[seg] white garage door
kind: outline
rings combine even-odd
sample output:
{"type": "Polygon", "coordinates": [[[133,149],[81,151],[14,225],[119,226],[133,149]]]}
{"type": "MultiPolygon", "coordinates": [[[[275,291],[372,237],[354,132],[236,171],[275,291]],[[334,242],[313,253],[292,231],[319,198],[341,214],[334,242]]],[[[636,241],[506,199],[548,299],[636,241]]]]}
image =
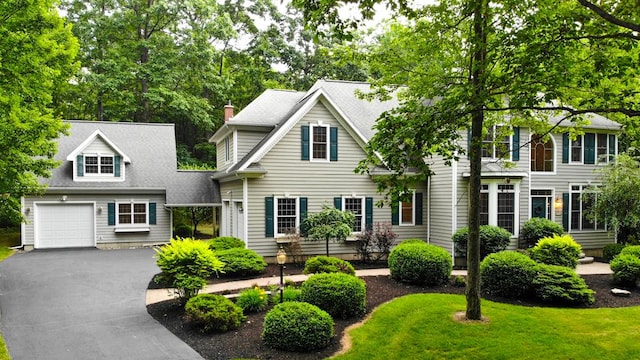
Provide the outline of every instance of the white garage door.
{"type": "Polygon", "coordinates": [[[95,246],[94,215],[93,204],[38,204],[36,207],[35,230],[36,232],[34,248],[41,248],[91,247],[95,246]]]}

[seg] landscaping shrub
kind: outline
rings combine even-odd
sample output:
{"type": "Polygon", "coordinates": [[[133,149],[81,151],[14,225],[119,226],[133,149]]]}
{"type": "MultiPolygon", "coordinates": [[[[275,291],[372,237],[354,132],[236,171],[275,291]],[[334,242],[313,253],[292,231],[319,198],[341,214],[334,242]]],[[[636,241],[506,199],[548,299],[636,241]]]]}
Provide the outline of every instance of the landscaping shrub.
{"type": "Polygon", "coordinates": [[[388,258],[391,248],[395,245],[398,235],[392,231],[392,225],[388,223],[375,223],[375,229],[369,227],[363,231],[359,236],[358,234],[355,244],[356,253],[362,261],[366,263],[383,259],[388,258]]]}
{"type": "Polygon", "coordinates": [[[630,245],[632,246],[627,246],[622,249],[620,253],[620,254],[631,255],[640,258],[640,245],[630,245]]]}
{"type": "Polygon", "coordinates": [[[348,262],[344,260],[334,257],[324,256],[317,256],[309,258],[305,263],[304,271],[303,269],[304,274],[321,273],[335,273],[339,272],[352,275],[355,275],[355,270],[353,266],[348,262]]]}
{"type": "Polygon", "coordinates": [[[260,288],[256,286],[252,288],[243,290],[239,294],[236,303],[242,309],[245,314],[255,312],[259,312],[265,309],[268,305],[269,299],[265,290],[260,288]]]}
{"type": "Polygon", "coordinates": [[[494,295],[513,298],[517,298],[530,295],[532,292],[532,282],[536,275],[537,263],[527,256],[521,253],[513,251],[502,251],[487,256],[480,264],[480,272],[482,287],[484,291],[494,295]]]}
{"type": "Polygon", "coordinates": [[[250,276],[260,274],[263,272],[267,265],[263,257],[259,255],[253,250],[242,248],[231,248],[231,249],[215,251],[215,255],[224,263],[223,273],[227,276],[250,276]]]}
{"type": "Polygon", "coordinates": [[[175,289],[178,296],[183,303],[193,296],[207,284],[207,280],[212,273],[222,271],[224,265],[209,248],[205,242],[192,239],[171,239],[169,244],[163,246],[159,249],[155,249],[156,253],[157,264],[162,272],[158,277],[158,281],[168,283],[171,287],[175,289]]]}
{"type": "Polygon", "coordinates": [[[277,349],[288,351],[295,351],[306,352],[321,349],[328,346],[334,334],[334,322],[330,315],[316,306],[308,303],[300,302],[286,302],[277,305],[265,315],[261,337],[265,345],[277,349]]]}
{"type": "MultiPolygon", "coordinates": [[[[286,302],[299,301],[301,290],[294,286],[285,286],[283,290],[283,301],[286,302]]],[[[273,304],[280,304],[280,292],[278,286],[274,286],[269,290],[271,291],[270,302],[273,304]]]]}
{"type": "Polygon", "coordinates": [[[415,238],[411,238],[411,239],[402,240],[398,245],[415,244],[424,244],[426,243],[424,240],[415,238]]]}
{"type": "MultiPolygon", "coordinates": [[[[510,242],[511,234],[506,230],[496,226],[488,225],[482,225],[480,228],[480,254],[481,258],[485,258],[489,254],[505,250],[510,242]]],[[[455,245],[455,252],[457,256],[467,256],[468,227],[458,229],[453,235],[452,239],[455,245]]]]}
{"type": "Polygon", "coordinates": [[[392,250],[389,256],[388,263],[392,278],[401,282],[420,285],[435,286],[447,283],[450,277],[452,269],[452,260],[450,255],[442,248],[422,242],[403,242],[392,250]]]}
{"type": "Polygon", "coordinates": [[[231,237],[223,236],[224,237],[219,237],[209,240],[208,244],[212,251],[216,251],[225,250],[235,248],[245,248],[245,242],[240,239],[235,237],[231,237]]]}
{"type": "Polygon", "coordinates": [[[625,254],[624,250],[610,262],[610,269],[614,272],[613,277],[614,281],[620,284],[628,286],[636,286],[640,278],[640,258],[630,254],[625,254]]]}
{"type": "Polygon", "coordinates": [[[573,239],[570,235],[556,236],[541,239],[535,246],[528,250],[532,259],[538,262],[550,265],[556,265],[563,266],[575,269],[577,265],[581,251],[581,246],[573,240],[573,239]]]}
{"type": "Polygon", "coordinates": [[[606,262],[609,262],[614,258],[621,253],[621,251],[625,248],[625,244],[618,243],[614,243],[612,244],[608,244],[604,246],[603,251],[603,257],[606,262]]]}
{"type": "Polygon", "coordinates": [[[185,316],[187,321],[193,326],[199,327],[202,332],[224,332],[230,330],[237,329],[246,318],[243,314],[242,309],[224,296],[212,294],[200,294],[193,297],[186,303],[185,310],[185,316]]]}
{"type": "Polygon", "coordinates": [[[529,247],[533,247],[540,239],[556,235],[560,236],[564,234],[564,229],[560,224],[545,218],[539,218],[535,217],[525,222],[520,232],[520,239],[529,247]]]}
{"type": "Polygon", "coordinates": [[[185,238],[190,237],[193,235],[193,231],[191,226],[187,224],[177,224],[174,228],[174,236],[176,237],[185,238]]]}
{"type": "Polygon", "coordinates": [[[344,319],[356,316],[360,316],[364,314],[366,310],[366,286],[364,281],[354,276],[342,273],[324,273],[311,276],[302,284],[299,300],[315,305],[335,317],[344,319]]]}
{"type": "Polygon", "coordinates": [[[574,270],[563,266],[538,264],[538,268],[537,273],[533,281],[533,286],[537,297],[546,302],[557,304],[561,304],[581,306],[594,304],[595,300],[595,292],[589,288],[583,278],[578,275],[574,270]]]}

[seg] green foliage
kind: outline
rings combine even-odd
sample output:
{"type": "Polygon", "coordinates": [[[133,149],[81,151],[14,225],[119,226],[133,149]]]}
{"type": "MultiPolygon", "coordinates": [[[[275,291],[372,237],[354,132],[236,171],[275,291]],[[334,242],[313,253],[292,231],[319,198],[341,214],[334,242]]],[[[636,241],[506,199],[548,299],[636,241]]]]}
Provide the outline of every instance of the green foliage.
{"type": "Polygon", "coordinates": [[[624,249],[625,245],[623,244],[618,243],[614,243],[612,244],[608,244],[604,246],[603,251],[603,257],[606,262],[609,262],[619,254],[624,249]]]}
{"type": "Polygon", "coordinates": [[[259,255],[253,250],[242,248],[231,248],[231,249],[216,251],[215,254],[224,264],[223,271],[226,276],[250,276],[259,274],[263,272],[267,265],[263,257],[259,255]]]}
{"type": "Polygon", "coordinates": [[[546,264],[563,266],[575,269],[577,265],[581,251],[581,247],[570,235],[556,236],[541,239],[535,246],[528,250],[532,259],[538,262],[546,264]]]}
{"type": "Polygon", "coordinates": [[[321,212],[309,215],[303,222],[302,227],[307,230],[307,239],[314,241],[325,241],[326,245],[326,256],[329,256],[329,240],[340,241],[344,241],[351,234],[355,217],[351,211],[343,211],[333,208],[325,207],[321,212]]]}
{"type": "Polygon", "coordinates": [[[455,277],[453,282],[453,286],[458,287],[465,287],[466,285],[466,281],[464,277],[459,275],[455,277]]]}
{"type": "Polygon", "coordinates": [[[483,290],[494,295],[513,298],[518,298],[525,297],[531,294],[533,290],[532,283],[536,275],[537,267],[536,262],[522,253],[511,251],[501,251],[487,256],[480,264],[480,274],[483,290]]]}
{"type": "Polygon", "coordinates": [[[224,332],[238,328],[242,322],[246,319],[241,308],[225,297],[221,295],[211,294],[199,294],[189,299],[185,306],[185,316],[188,322],[193,326],[200,328],[202,332],[224,332]]]}
{"type": "Polygon", "coordinates": [[[212,273],[216,273],[222,270],[224,265],[209,248],[205,242],[187,238],[185,239],[175,238],[177,239],[171,239],[169,244],[163,246],[159,249],[155,249],[156,253],[157,264],[162,272],[159,277],[159,281],[167,282],[171,287],[176,289],[176,292],[181,301],[186,301],[197,294],[207,283],[207,279],[212,273]]]}
{"type": "Polygon", "coordinates": [[[302,302],[287,302],[277,305],[270,311],[266,314],[263,325],[263,330],[261,336],[264,344],[270,347],[287,351],[292,351],[307,352],[324,348],[328,346],[334,335],[334,322],[329,314],[314,305],[302,302]]]}
{"type": "Polygon", "coordinates": [[[547,237],[551,237],[555,235],[564,235],[564,230],[560,224],[545,218],[540,218],[534,217],[525,222],[520,232],[520,239],[529,247],[533,246],[541,239],[547,237]]]}
{"type": "Polygon", "coordinates": [[[324,273],[314,275],[310,277],[302,284],[301,289],[300,300],[317,306],[335,317],[346,319],[352,317],[362,316],[366,310],[366,286],[364,281],[356,277],[342,273],[324,273]]]}
{"type": "Polygon", "coordinates": [[[442,248],[422,242],[403,242],[392,250],[389,256],[388,263],[390,272],[393,279],[406,283],[433,286],[447,283],[450,277],[452,269],[452,260],[450,255],[442,248]]]}
{"type": "MultiPolygon", "coordinates": [[[[490,225],[484,225],[480,227],[480,255],[482,259],[489,254],[505,250],[509,244],[511,236],[511,233],[499,227],[490,225]]],[[[456,254],[459,256],[467,256],[468,227],[458,229],[453,235],[452,239],[455,244],[456,254]]]]}
{"type": "Polygon", "coordinates": [[[255,287],[241,291],[236,301],[236,305],[237,305],[242,309],[245,314],[247,313],[258,312],[263,311],[267,307],[269,302],[269,298],[265,290],[258,287],[255,287]]]}
{"type": "Polygon", "coordinates": [[[537,273],[532,283],[537,297],[546,302],[556,304],[584,306],[593,304],[595,301],[595,292],[589,288],[582,277],[581,277],[572,269],[562,266],[542,264],[538,264],[537,273]]]}
{"type": "Polygon", "coordinates": [[[355,270],[353,266],[348,262],[344,260],[334,257],[324,256],[317,256],[309,258],[305,263],[305,266],[303,272],[304,274],[325,273],[335,273],[339,272],[352,275],[355,275],[355,270]]]}
{"type": "Polygon", "coordinates": [[[241,239],[233,237],[227,236],[219,237],[209,240],[208,243],[209,247],[214,251],[225,250],[235,248],[245,248],[245,243],[241,239]]]}
{"type": "MultiPolygon", "coordinates": [[[[283,301],[286,302],[299,301],[300,293],[301,295],[301,290],[297,287],[292,284],[290,285],[285,285],[282,293],[283,301]]],[[[280,303],[280,289],[278,285],[272,285],[269,287],[270,295],[270,304],[276,304],[280,303]]]]}
{"type": "Polygon", "coordinates": [[[632,246],[627,246],[622,249],[620,253],[620,254],[631,255],[640,258],[640,245],[630,245],[632,246]]]}
{"type": "Polygon", "coordinates": [[[182,238],[190,237],[193,236],[193,232],[192,227],[186,224],[177,224],[174,228],[174,236],[182,238]]]}
{"type": "Polygon", "coordinates": [[[633,255],[620,253],[622,254],[615,257],[610,263],[610,267],[613,272],[613,278],[615,282],[627,286],[636,286],[640,278],[640,258],[633,255]]]}

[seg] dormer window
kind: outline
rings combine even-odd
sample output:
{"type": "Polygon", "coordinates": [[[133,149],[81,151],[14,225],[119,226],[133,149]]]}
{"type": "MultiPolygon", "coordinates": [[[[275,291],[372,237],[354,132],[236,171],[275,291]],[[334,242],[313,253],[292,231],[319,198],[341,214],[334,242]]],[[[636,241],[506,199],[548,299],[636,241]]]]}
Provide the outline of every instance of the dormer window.
{"type": "Polygon", "coordinates": [[[100,130],[97,130],[67,156],[67,160],[73,162],[73,180],[80,182],[120,182],[125,181],[125,164],[130,164],[131,160],[122,151],[119,147],[108,139],[100,130]]]}
{"type": "Polygon", "coordinates": [[[114,174],[114,156],[110,155],[107,156],[103,155],[84,155],[84,171],[86,175],[93,174],[99,174],[97,175],[106,174],[114,174]]]}

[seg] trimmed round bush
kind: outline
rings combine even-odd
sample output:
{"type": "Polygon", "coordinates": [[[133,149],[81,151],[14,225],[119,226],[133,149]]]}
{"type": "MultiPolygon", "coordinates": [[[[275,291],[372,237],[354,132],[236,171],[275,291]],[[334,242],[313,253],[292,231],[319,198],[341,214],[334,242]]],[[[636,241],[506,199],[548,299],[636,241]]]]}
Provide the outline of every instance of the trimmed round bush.
{"type": "Polygon", "coordinates": [[[354,276],[342,273],[321,273],[309,277],[302,285],[299,300],[305,302],[315,305],[327,312],[334,317],[345,319],[364,315],[366,308],[366,286],[364,281],[354,276]]]}
{"type": "Polygon", "coordinates": [[[545,218],[539,218],[535,217],[525,222],[520,232],[520,239],[529,247],[533,247],[540,239],[556,235],[560,236],[564,234],[564,229],[560,224],[545,218]]]}
{"type": "Polygon", "coordinates": [[[614,258],[621,253],[621,251],[625,248],[625,244],[615,243],[611,244],[608,244],[604,246],[603,251],[603,257],[606,262],[609,262],[614,258]]]}
{"type": "Polygon", "coordinates": [[[185,316],[188,322],[193,326],[199,327],[202,332],[224,332],[238,328],[242,322],[246,319],[241,308],[225,297],[221,295],[211,294],[200,294],[193,297],[186,303],[185,310],[185,316]]]}
{"type": "Polygon", "coordinates": [[[245,248],[245,242],[240,239],[235,237],[231,237],[223,236],[224,237],[219,237],[209,240],[208,244],[212,251],[216,251],[225,250],[235,248],[245,248]]]}
{"type": "MultiPolygon", "coordinates": [[[[506,230],[496,226],[488,225],[482,225],[480,228],[480,254],[481,258],[485,258],[489,254],[505,250],[510,243],[511,233],[506,230]]],[[[452,239],[455,245],[455,251],[457,256],[467,256],[467,247],[469,232],[467,226],[459,229],[452,235],[452,239]]]]}
{"type": "Polygon", "coordinates": [[[403,245],[415,243],[421,244],[422,243],[426,243],[424,240],[415,238],[410,238],[412,239],[407,239],[400,242],[398,245],[403,245]]]}
{"type": "Polygon", "coordinates": [[[324,348],[328,346],[334,335],[334,322],[330,315],[316,306],[308,303],[300,302],[285,302],[277,305],[265,315],[261,337],[265,345],[277,349],[289,351],[307,352],[324,348]]]}
{"type": "Polygon", "coordinates": [[[533,281],[536,296],[543,301],[555,304],[579,306],[592,305],[595,301],[595,292],[589,288],[584,279],[577,274],[574,270],[566,267],[554,265],[539,264],[537,273],[533,281]]]}
{"type": "Polygon", "coordinates": [[[224,263],[223,271],[226,276],[250,276],[260,274],[263,272],[267,265],[263,257],[259,255],[253,250],[242,248],[231,248],[231,249],[216,251],[215,254],[219,260],[224,263]]]}
{"type": "Polygon", "coordinates": [[[191,226],[187,224],[177,224],[174,228],[174,236],[184,238],[190,237],[193,235],[193,231],[191,226]]]}
{"type": "Polygon", "coordinates": [[[581,251],[581,246],[569,235],[565,235],[561,236],[555,236],[541,239],[535,246],[528,250],[532,259],[538,262],[550,265],[556,265],[563,266],[575,269],[577,265],[581,251]]]}
{"type": "Polygon", "coordinates": [[[402,243],[394,248],[391,252],[388,258],[388,264],[392,278],[400,282],[414,284],[432,286],[436,286],[447,283],[451,275],[452,267],[452,260],[450,255],[444,249],[430,244],[424,243],[411,242],[409,243],[402,243]]]}
{"type": "Polygon", "coordinates": [[[265,309],[268,305],[269,299],[265,290],[258,287],[253,287],[253,288],[242,290],[239,294],[238,298],[236,299],[236,303],[243,311],[245,313],[259,312],[265,309]]]}
{"type": "Polygon", "coordinates": [[[640,258],[633,255],[621,253],[610,262],[610,269],[614,272],[613,277],[614,281],[620,284],[628,286],[636,286],[637,282],[640,281],[640,258]]]}
{"type": "Polygon", "coordinates": [[[622,249],[620,253],[620,254],[631,255],[640,258],[640,245],[630,245],[632,246],[627,246],[622,249]]]}
{"type": "Polygon", "coordinates": [[[305,263],[305,266],[303,272],[304,274],[321,273],[335,273],[339,272],[351,275],[355,275],[355,270],[353,266],[348,262],[344,260],[334,257],[326,256],[317,256],[309,258],[305,263]]]}
{"type": "Polygon", "coordinates": [[[537,267],[536,262],[527,256],[521,253],[513,251],[502,251],[487,256],[480,264],[480,275],[483,290],[491,294],[511,298],[518,298],[530,295],[532,292],[532,282],[536,275],[537,267]]]}

